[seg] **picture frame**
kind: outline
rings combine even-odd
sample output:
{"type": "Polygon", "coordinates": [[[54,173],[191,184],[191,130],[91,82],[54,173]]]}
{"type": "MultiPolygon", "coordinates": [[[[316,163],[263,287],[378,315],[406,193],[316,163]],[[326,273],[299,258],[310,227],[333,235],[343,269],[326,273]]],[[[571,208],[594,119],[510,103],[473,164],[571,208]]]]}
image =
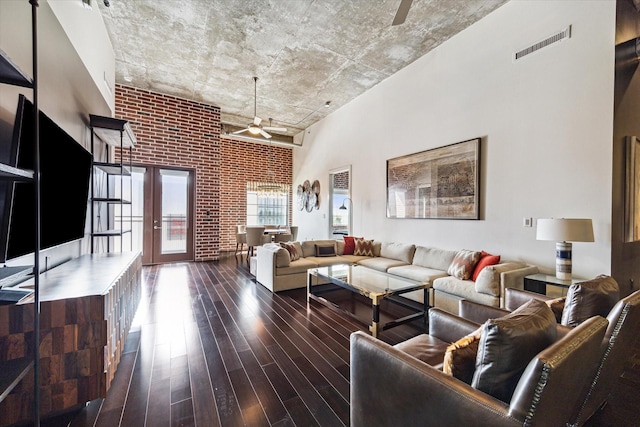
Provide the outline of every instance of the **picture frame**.
{"type": "Polygon", "coordinates": [[[387,160],[387,218],[454,219],[479,220],[480,216],[480,172],[481,138],[475,138],[457,143],[387,160]]]}
{"type": "Polygon", "coordinates": [[[632,242],[640,240],[640,197],[637,197],[637,192],[640,191],[640,138],[633,136],[627,136],[625,142],[626,145],[625,150],[625,242],[632,242]]]}

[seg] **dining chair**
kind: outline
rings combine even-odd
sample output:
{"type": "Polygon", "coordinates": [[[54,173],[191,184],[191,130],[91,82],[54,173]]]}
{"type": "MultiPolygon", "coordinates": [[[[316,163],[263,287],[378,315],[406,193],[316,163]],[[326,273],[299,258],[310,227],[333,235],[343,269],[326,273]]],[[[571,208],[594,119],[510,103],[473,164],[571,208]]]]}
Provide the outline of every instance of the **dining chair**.
{"type": "Polygon", "coordinates": [[[275,242],[287,242],[292,241],[292,234],[290,233],[279,233],[275,235],[275,242]]]}
{"type": "Polygon", "coordinates": [[[254,247],[264,245],[262,244],[266,243],[264,232],[266,227],[262,226],[246,226],[246,241],[248,248],[247,258],[253,256],[254,247]]]}
{"type": "Polygon", "coordinates": [[[248,243],[247,242],[246,237],[246,226],[244,225],[237,225],[236,228],[236,246],[235,255],[239,254],[238,253],[238,252],[242,253],[244,244],[248,243]]]}
{"type": "Polygon", "coordinates": [[[291,226],[289,227],[291,234],[291,241],[297,241],[298,230],[298,226],[291,226]]]}

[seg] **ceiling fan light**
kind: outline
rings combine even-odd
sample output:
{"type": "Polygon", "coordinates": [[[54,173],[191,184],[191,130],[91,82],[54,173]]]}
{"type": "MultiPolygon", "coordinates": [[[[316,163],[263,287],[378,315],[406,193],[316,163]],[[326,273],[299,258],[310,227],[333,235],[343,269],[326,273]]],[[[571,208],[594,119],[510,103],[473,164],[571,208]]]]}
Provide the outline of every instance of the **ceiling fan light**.
{"type": "Polygon", "coordinates": [[[256,135],[260,134],[261,129],[260,128],[259,126],[256,126],[252,124],[250,125],[249,125],[248,129],[251,134],[256,135]]]}

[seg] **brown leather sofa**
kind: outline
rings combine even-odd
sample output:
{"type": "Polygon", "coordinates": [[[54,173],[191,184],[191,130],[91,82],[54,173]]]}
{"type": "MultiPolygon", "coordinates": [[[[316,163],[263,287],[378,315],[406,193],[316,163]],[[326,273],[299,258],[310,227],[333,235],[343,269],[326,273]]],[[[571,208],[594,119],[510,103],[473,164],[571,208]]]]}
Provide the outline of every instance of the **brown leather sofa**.
{"type": "MultiPolygon", "coordinates": [[[[362,426],[412,426],[416,425],[443,426],[459,425],[480,426],[564,425],[574,418],[585,398],[590,380],[594,376],[600,355],[600,345],[608,322],[601,317],[593,317],[572,330],[536,355],[529,363],[520,378],[510,401],[506,403],[478,390],[437,368],[361,331],[351,334],[351,425],[355,427],[362,426]],[[571,384],[571,389],[568,393],[567,384],[571,384]]],[[[444,343],[455,335],[468,333],[475,323],[463,321],[460,325],[449,324],[449,337],[442,336],[444,343]],[[452,328],[459,328],[456,333],[452,328]]]]}

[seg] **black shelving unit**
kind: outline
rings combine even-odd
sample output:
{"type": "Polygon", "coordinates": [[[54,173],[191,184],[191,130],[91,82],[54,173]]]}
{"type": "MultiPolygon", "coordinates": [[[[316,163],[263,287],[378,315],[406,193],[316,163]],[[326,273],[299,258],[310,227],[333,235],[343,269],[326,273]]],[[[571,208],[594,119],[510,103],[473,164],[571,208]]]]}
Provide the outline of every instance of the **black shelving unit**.
{"type": "MultiPolygon", "coordinates": [[[[107,252],[111,252],[111,241],[113,237],[120,237],[120,252],[123,252],[123,235],[132,232],[132,209],[130,209],[128,221],[125,222],[123,206],[131,205],[132,185],[131,173],[132,169],[132,159],[131,152],[136,142],[136,138],[127,120],[101,116],[90,115],[91,139],[91,152],[94,159],[93,163],[91,185],[91,253],[96,251],[96,238],[107,238],[107,252]],[[104,144],[106,161],[95,161],[96,136],[104,144]],[[104,221],[109,228],[101,230],[95,228],[103,223],[96,224],[96,208],[100,212],[106,212],[107,217],[104,221]],[[110,146],[119,150],[119,162],[108,162],[110,146]],[[110,182],[115,176],[119,182],[120,197],[115,197],[115,189],[110,182]],[[96,185],[98,173],[104,178],[105,187],[99,190],[96,185]],[[120,220],[118,224],[112,212],[116,206],[120,206],[120,220]],[[129,200],[125,196],[125,182],[128,176],[128,192],[129,200]],[[101,206],[107,204],[106,209],[101,206]],[[129,163],[124,163],[126,158],[129,163]],[[120,228],[115,228],[117,224],[120,228]]],[[[132,236],[130,250],[134,249],[132,236]]]]}
{"type": "MultiPolygon", "coordinates": [[[[40,422],[40,393],[39,389],[40,377],[39,361],[40,323],[39,317],[40,311],[40,282],[39,277],[40,265],[39,261],[40,251],[40,193],[39,172],[40,168],[39,151],[39,108],[38,85],[37,16],[38,0],[29,0],[31,7],[32,59],[32,79],[12,62],[9,57],[4,51],[0,50],[0,83],[31,89],[33,94],[34,113],[34,144],[35,148],[34,171],[18,169],[14,165],[0,164],[0,179],[15,182],[33,182],[35,189],[35,215],[37,223],[33,225],[36,229],[34,260],[34,264],[32,269],[34,282],[34,315],[33,356],[21,358],[0,362],[0,401],[4,400],[15,387],[26,375],[30,370],[34,368],[34,406],[33,411],[34,425],[38,426],[40,422]]],[[[6,271],[3,272],[3,280],[15,274],[23,274],[25,268],[5,267],[6,271]]]]}

